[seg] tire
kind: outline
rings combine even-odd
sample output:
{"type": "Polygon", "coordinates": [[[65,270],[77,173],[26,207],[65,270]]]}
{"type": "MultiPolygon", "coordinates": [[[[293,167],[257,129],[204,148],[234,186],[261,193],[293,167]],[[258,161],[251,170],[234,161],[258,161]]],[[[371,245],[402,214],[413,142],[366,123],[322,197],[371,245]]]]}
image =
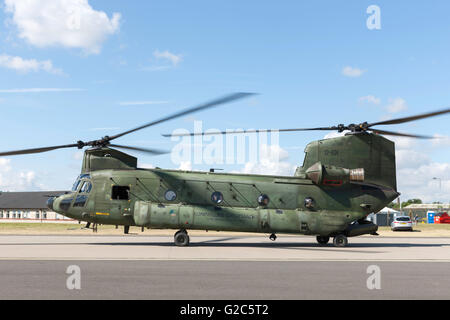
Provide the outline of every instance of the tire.
{"type": "Polygon", "coordinates": [[[179,247],[188,246],[190,241],[188,234],[185,232],[177,232],[174,237],[174,242],[176,246],[181,246],[179,247]]]}
{"type": "Polygon", "coordinates": [[[341,234],[334,237],[333,242],[334,246],[337,247],[343,247],[347,246],[348,242],[347,238],[346,236],[341,234]]]}
{"type": "Polygon", "coordinates": [[[325,236],[317,236],[316,238],[317,242],[321,245],[325,245],[329,242],[330,238],[331,237],[325,236]]]}

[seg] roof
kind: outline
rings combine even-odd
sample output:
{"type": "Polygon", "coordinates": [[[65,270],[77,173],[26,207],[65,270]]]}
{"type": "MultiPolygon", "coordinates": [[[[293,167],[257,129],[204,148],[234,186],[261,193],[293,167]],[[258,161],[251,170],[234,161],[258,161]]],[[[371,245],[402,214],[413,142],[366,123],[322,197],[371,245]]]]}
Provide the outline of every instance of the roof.
{"type": "Polygon", "coordinates": [[[49,196],[54,195],[60,195],[65,193],[67,191],[43,191],[39,192],[0,192],[0,209],[47,209],[46,203],[49,196]]]}
{"type": "Polygon", "coordinates": [[[401,213],[400,211],[392,209],[393,208],[384,207],[386,208],[384,208],[377,213],[401,213]]]}
{"type": "Polygon", "coordinates": [[[450,208],[450,204],[411,204],[407,206],[402,209],[413,209],[411,210],[418,209],[424,209],[422,210],[431,209],[448,209],[450,208]]]}

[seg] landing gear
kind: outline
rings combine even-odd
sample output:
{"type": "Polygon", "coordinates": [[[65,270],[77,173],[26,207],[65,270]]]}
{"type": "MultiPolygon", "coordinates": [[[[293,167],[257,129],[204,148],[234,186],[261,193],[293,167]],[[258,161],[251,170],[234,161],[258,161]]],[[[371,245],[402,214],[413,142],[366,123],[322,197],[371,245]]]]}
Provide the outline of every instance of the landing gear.
{"type": "Polygon", "coordinates": [[[130,226],[126,225],[124,227],[124,234],[129,234],[129,232],[130,226]]]}
{"type": "Polygon", "coordinates": [[[329,242],[330,238],[331,237],[325,236],[317,236],[316,238],[318,243],[321,245],[325,245],[329,242]]]}
{"type": "Polygon", "coordinates": [[[180,230],[174,234],[174,242],[176,246],[188,246],[190,241],[189,236],[187,233],[187,231],[183,229],[184,230],[180,230]]]}
{"type": "Polygon", "coordinates": [[[336,236],[335,236],[333,240],[333,243],[335,247],[343,247],[347,246],[348,242],[347,237],[345,235],[341,234],[336,236]]]}
{"type": "Polygon", "coordinates": [[[269,239],[272,241],[274,241],[278,238],[277,237],[273,232],[269,237],[269,239]]]}

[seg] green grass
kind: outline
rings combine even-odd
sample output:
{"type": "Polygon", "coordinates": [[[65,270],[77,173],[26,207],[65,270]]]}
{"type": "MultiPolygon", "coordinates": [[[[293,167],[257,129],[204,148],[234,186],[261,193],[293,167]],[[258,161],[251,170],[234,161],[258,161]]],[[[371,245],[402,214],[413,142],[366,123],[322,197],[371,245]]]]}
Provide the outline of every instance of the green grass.
{"type": "MultiPolygon", "coordinates": [[[[413,229],[423,231],[423,232],[430,231],[438,231],[446,230],[450,231],[450,224],[420,224],[413,226],[413,229]]],[[[380,230],[390,230],[390,227],[388,226],[382,226],[384,227],[379,227],[380,230]]]]}

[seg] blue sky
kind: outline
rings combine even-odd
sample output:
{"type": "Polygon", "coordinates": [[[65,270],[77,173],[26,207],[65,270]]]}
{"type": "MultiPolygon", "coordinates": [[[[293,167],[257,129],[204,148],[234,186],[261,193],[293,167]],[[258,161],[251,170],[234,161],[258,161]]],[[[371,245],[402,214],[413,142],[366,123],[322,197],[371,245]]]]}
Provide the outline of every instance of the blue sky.
{"type": "MultiPolygon", "coordinates": [[[[176,143],[159,135],[181,127],[193,131],[193,119],[203,120],[203,129],[315,127],[400,117],[450,107],[450,50],[448,14],[450,7],[448,1],[434,1],[432,5],[407,1],[188,1],[156,1],[72,0],[50,7],[54,0],[32,0],[27,7],[16,0],[5,0],[0,11],[0,101],[2,133],[0,150],[6,150],[72,143],[80,139],[85,141],[132,128],[178,110],[233,92],[242,91],[260,93],[256,97],[173,121],[121,138],[117,143],[171,150],[176,143]],[[365,24],[369,16],[365,10],[371,5],[378,5],[381,11],[381,30],[369,30],[365,24]],[[66,30],[75,13],[74,23],[81,22],[78,28],[66,30]]],[[[450,201],[450,188],[448,138],[434,143],[403,139],[397,141],[399,190],[405,198],[417,197],[432,201],[450,201]],[[435,175],[442,180],[441,188],[431,179],[435,175]]],[[[0,190],[68,189],[79,171],[81,162],[77,150],[62,150],[49,153],[0,159],[0,190]]],[[[227,171],[290,173],[293,167],[302,163],[304,146],[310,141],[323,138],[323,132],[280,134],[280,147],[283,152],[282,164],[219,165],[227,171]]],[[[449,115],[438,118],[392,127],[388,129],[422,134],[450,136],[449,115]]],[[[169,155],[154,157],[138,154],[140,164],[178,169],[169,155]]],[[[191,164],[192,169],[207,170],[210,164],[191,164]]]]}

